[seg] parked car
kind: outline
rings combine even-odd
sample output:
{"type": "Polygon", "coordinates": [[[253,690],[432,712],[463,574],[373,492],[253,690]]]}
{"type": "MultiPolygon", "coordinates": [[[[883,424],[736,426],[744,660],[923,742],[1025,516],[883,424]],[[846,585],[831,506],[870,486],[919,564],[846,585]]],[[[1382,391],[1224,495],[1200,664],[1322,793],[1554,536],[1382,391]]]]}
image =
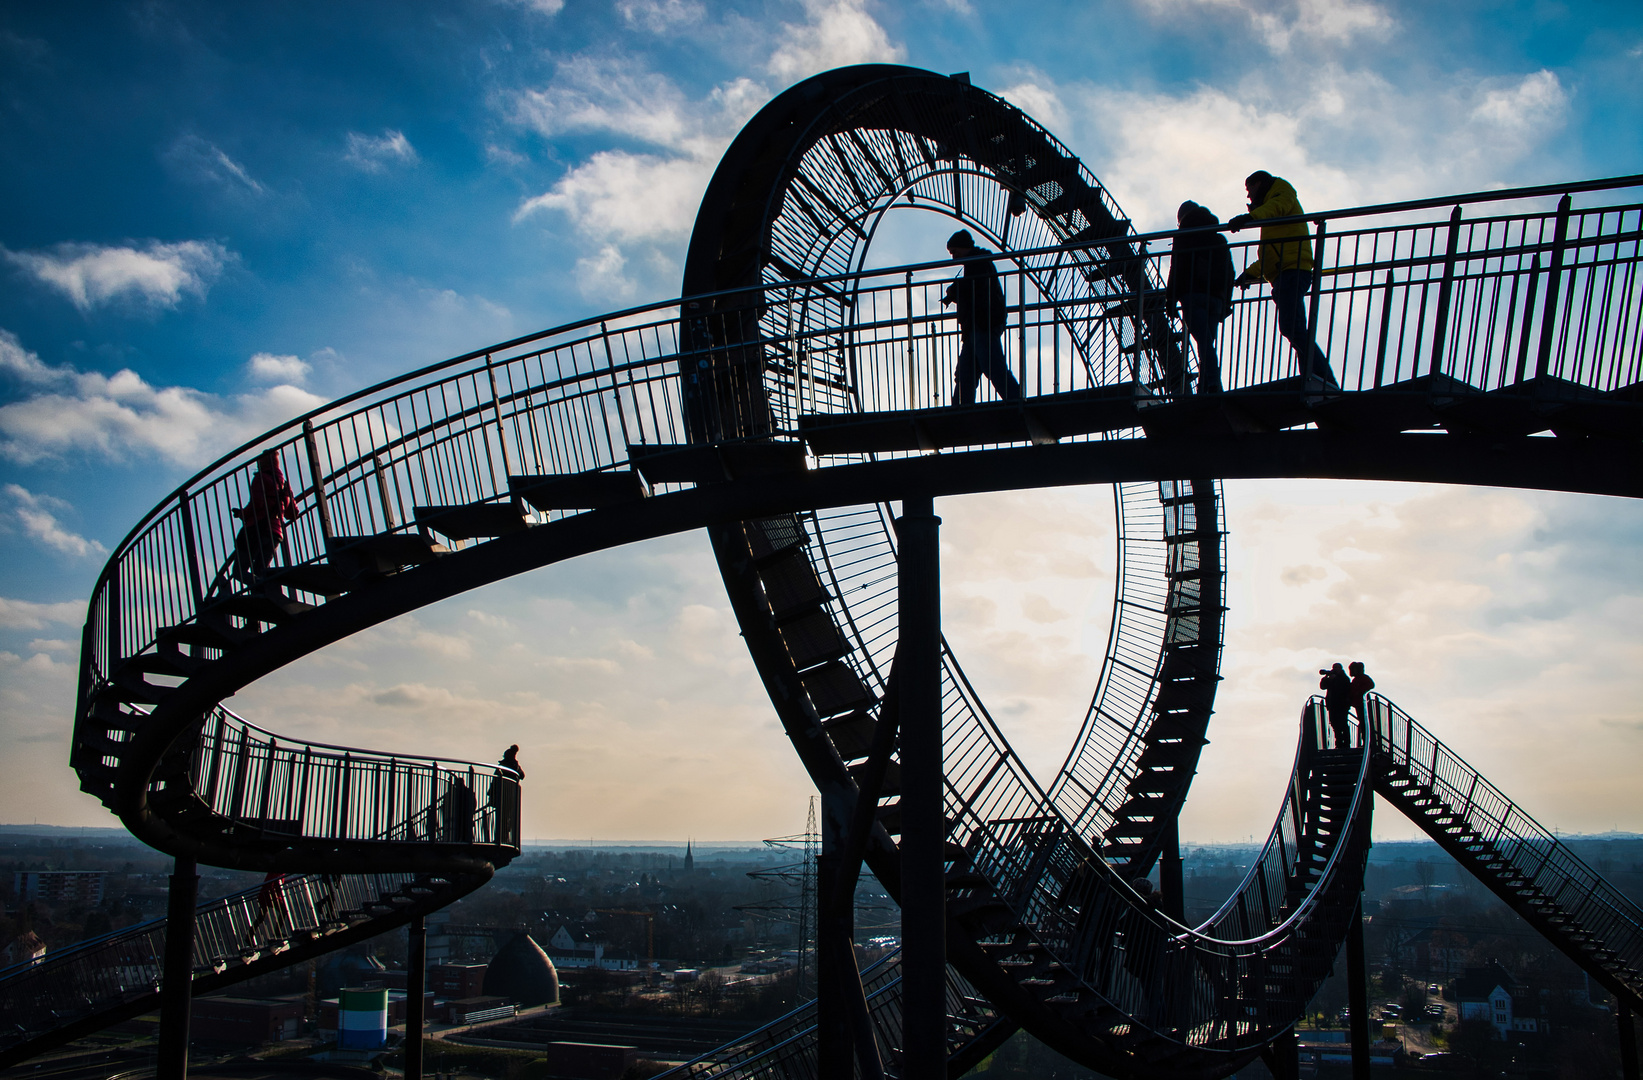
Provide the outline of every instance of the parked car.
{"type": "Polygon", "coordinates": [[[1436,1003],[1428,1003],[1425,1007],[1425,1015],[1432,1018],[1439,1019],[1444,1018],[1446,1014],[1445,1008],[1442,1004],[1436,1003]]]}

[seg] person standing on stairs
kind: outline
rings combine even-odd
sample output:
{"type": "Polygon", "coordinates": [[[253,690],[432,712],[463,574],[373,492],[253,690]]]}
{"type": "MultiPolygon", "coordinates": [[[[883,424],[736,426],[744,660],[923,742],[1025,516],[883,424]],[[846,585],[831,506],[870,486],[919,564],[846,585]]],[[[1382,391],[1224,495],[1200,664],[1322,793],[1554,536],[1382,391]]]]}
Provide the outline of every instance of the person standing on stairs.
{"type": "Polygon", "coordinates": [[[1004,354],[1002,336],[1006,327],[1007,307],[996,268],[987,249],[977,247],[969,231],[960,229],[949,238],[946,249],[954,259],[967,259],[961,277],[950,285],[943,296],[942,305],[954,304],[961,335],[961,346],[956,366],[953,399],[955,405],[972,405],[981,376],[985,374],[1002,400],[1017,400],[1023,396],[1019,382],[1010,370],[1004,354]]]}
{"type": "Polygon", "coordinates": [[[1361,731],[1365,732],[1366,743],[1368,729],[1365,711],[1365,699],[1368,693],[1374,689],[1375,683],[1365,672],[1365,665],[1360,661],[1353,661],[1348,666],[1351,690],[1350,706],[1357,714],[1361,731]]]}
{"type": "MultiPolygon", "coordinates": [[[[1315,274],[1308,227],[1304,221],[1272,226],[1262,225],[1258,257],[1238,277],[1236,283],[1242,289],[1263,278],[1270,284],[1277,308],[1280,333],[1292,344],[1300,363],[1304,389],[1311,391],[1340,389],[1325,353],[1316,344],[1308,316],[1308,300],[1315,274]]],[[[1252,172],[1245,182],[1250,212],[1233,217],[1228,223],[1233,232],[1268,219],[1298,216],[1304,213],[1293,185],[1264,171],[1252,172]]]]}
{"type": "Polygon", "coordinates": [[[231,571],[234,578],[246,585],[252,585],[270,563],[283,538],[286,523],[299,517],[293,491],[281,470],[278,452],[269,448],[258,457],[258,469],[252,480],[246,506],[230,511],[243,522],[235,541],[231,571]]]}
{"type": "MultiPolygon", "coordinates": [[[[1196,346],[1199,360],[1198,394],[1220,393],[1222,389],[1216,345],[1218,326],[1230,315],[1234,273],[1228,242],[1220,232],[1194,232],[1178,236],[1173,245],[1166,287],[1166,302],[1171,308],[1179,304],[1180,317],[1196,346]]],[[[1177,221],[1180,229],[1204,229],[1221,224],[1214,213],[1189,199],[1178,208],[1177,221]]]]}
{"type": "Polygon", "coordinates": [[[1349,712],[1352,694],[1351,681],[1340,663],[1336,662],[1328,669],[1320,669],[1321,680],[1319,686],[1325,693],[1325,706],[1329,724],[1334,734],[1335,749],[1345,749],[1351,747],[1351,738],[1349,712]]]}

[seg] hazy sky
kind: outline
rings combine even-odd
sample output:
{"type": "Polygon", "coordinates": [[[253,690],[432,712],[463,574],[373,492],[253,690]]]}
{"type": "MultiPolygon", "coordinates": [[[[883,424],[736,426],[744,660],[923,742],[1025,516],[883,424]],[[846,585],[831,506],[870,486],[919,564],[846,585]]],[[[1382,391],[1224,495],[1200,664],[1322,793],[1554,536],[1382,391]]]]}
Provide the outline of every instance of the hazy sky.
{"type": "MultiPolygon", "coordinates": [[[[493,341],[677,292],[683,248],[705,181],[740,124],[787,84],[838,64],[887,60],[971,76],[1029,111],[1078,152],[1142,230],[1168,227],[1183,197],[1235,213],[1244,175],[1260,166],[1292,179],[1309,209],[1643,171],[1643,8],[1634,3],[1168,0],[1097,3],[611,0],[459,3],[56,3],[0,7],[0,822],[112,823],[66,765],[84,600],[109,550],[168,491],[227,447],[346,391],[493,341]]],[[[1482,489],[1279,481],[1228,485],[1232,570],[1226,678],[1183,830],[1188,840],[1241,840],[1269,828],[1293,749],[1294,720],[1322,662],[1363,658],[1385,691],[1546,824],[1566,831],[1643,830],[1635,776],[1643,753],[1643,506],[1619,500],[1482,489]]],[[[384,749],[491,759],[516,740],[527,770],[526,834],[610,839],[753,838],[800,829],[808,787],[742,649],[703,536],[688,535],[547,568],[362,633],[250,688],[229,705],[276,732],[384,749]]],[[[977,688],[1046,783],[1070,741],[1093,688],[1111,611],[1111,494],[1091,489],[942,500],[946,629],[977,688]]],[[[889,257],[940,258],[937,222],[888,232],[889,257]]],[[[1379,836],[1412,834],[1387,810],[1379,836]]]]}

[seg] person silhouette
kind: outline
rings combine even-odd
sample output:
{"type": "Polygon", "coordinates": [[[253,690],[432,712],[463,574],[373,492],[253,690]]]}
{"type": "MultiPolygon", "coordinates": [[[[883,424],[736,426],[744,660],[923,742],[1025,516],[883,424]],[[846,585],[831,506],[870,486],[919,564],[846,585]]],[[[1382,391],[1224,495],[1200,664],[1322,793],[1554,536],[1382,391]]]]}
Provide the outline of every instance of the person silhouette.
{"type": "MultiPolygon", "coordinates": [[[[1222,392],[1216,341],[1219,324],[1231,314],[1234,273],[1228,242],[1220,232],[1193,232],[1178,236],[1174,242],[1166,288],[1166,300],[1171,306],[1179,304],[1182,319],[1197,349],[1199,360],[1198,390],[1200,394],[1222,392]]],[[[1181,229],[1201,229],[1221,224],[1212,211],[1189,199],[1178,208],[1177,223],[1181,229]]]]}
{"type": "Polygon", "coordinates": [[[1352,692],[1350,679],[1341,664],[1337,662],[1328,669],[1320,669],[1321,680],[1319,686],[1325,693],[1325,706],[1329,724],[1334,733],[1336,749],[1350,748],[1351,741],[1349,712],[1352,692]]]}
{"type": "Polygon", "coordinates": [[[950,285],[942,299],[943,307],[953,303],[961,334],[961,346],[956,366],[953,399],[955,405],[972,405],[981,376],[985,374],[1002,400],[1014,400],[1023,397],[1019,383],[1009,368],[1003,352],[1002,338],[1005,328],[1007,309],[997,269],[990,257],[991,251],[977,246],[968,230],[960,229],[949,238],[946,249],[954,259],[966,260],[961,277],[950,285]]]}
{"type": "Polygon", "coordinates": [[[1368,732],[1365,711],[1365,699],[1367,694],[1374,689],[1375,683],[1365,672],[1365,665],[1360,661],[1354,661],[1348,665],[1351,691],[1350,698],[1350,706],[1357,713],[1361,730],[1368,732]]]}
{"type": "MultiPolygon", "coordinates": [[[[1307,300],[1315,275],[1307,225],[1303,222],[1272,226],[1262,225],[1257,259],[1246,267],[1235,282],[1242,289],[1262,278],[1269,283],[1278,309],[1279,332],[1291,343],[1299,361],[1305,389],[1340,390],[1327,356],[1315,342],[1309,323],[1307,300]]],[[[1249,198],[1249,212],[1233,217],[1228,223],[1233,232],[1267,219],[1297,216],[1304,213],[1295,190],[1288,182],[1263,170],[1248,175],[1244,184],[1249,198]]]]}

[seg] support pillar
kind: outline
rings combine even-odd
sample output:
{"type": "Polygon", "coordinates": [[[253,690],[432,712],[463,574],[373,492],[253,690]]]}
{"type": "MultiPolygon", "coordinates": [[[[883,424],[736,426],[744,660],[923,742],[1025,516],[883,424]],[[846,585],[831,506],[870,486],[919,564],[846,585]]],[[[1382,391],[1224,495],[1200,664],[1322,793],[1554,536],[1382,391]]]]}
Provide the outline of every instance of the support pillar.
{"type": "Polygon", "coordinates": [[[406,985],[407,990],[403,1073],[405,1080],[422,1080],[423,1058],[423,1037],[426,971],[426,929],[424,916],[415,916],[409,926],[408,957],[406,985]]]}
{"type": "Polygon", "coordinates": [[[817,885],[817,1004],[818,1076],[825,1077],[852,1077],[854,1045],[849,979],[860,980],[853,957],[853,903],[843,904],[840,892],[842,836],[846,809],[837,795],[823,795],[822,833],[817,885]]]}
{"type": "Polygon", "coordinates": [[[1298,1034],[1292,1028],[1277,1036],[1263,1049],[1262,1058],[1274,1080],[1299,1080],[1300,1075],[1298,1034]]]}
{"type": "Polygon", "coordinates": [[[1632,1012],[1628,1006],[1622,1002],[1617,1002],[1617,1020],[1623,1080],[1640,1080],[1638,1047],[1632,1012]]]}
{"type": "Polygon", "coordinates": [[[1350,1036],[1353,1080],[1370,1080],[1370,1051],[1367,982],[1368,975],[1365,957],[1361,894],[1354,908],[1346,943],[1350,1036]]]}
{"type": "Polygon", "coordinates": [[[196,908],[198,889],[197,865],[192,857],[176,856],[169,884],[164,960],[160,993],[161,1019],[156,1068],[156,1080],[184,1080],[187,1075],[196,908]]]}
{"type": "Polygon", "coordinates": [[[1184,923],[1184,897],[1183,864],[1180,847],[1178,818],[1172,817],[1164,831],[1160,862],[1161,909],[1164,914],[1178,922],[1184,923]]]}
{"type": "Polygon", "coordinates": [[[946,1080],[947,1037],[944,849],[946,841],[941,696],[939,525],[929,494],[905,498],[899,525],[899,631],[897,657],[900,681],[901,737],[901,866],[903,1033],[902,1080],[946,1080]]]}

